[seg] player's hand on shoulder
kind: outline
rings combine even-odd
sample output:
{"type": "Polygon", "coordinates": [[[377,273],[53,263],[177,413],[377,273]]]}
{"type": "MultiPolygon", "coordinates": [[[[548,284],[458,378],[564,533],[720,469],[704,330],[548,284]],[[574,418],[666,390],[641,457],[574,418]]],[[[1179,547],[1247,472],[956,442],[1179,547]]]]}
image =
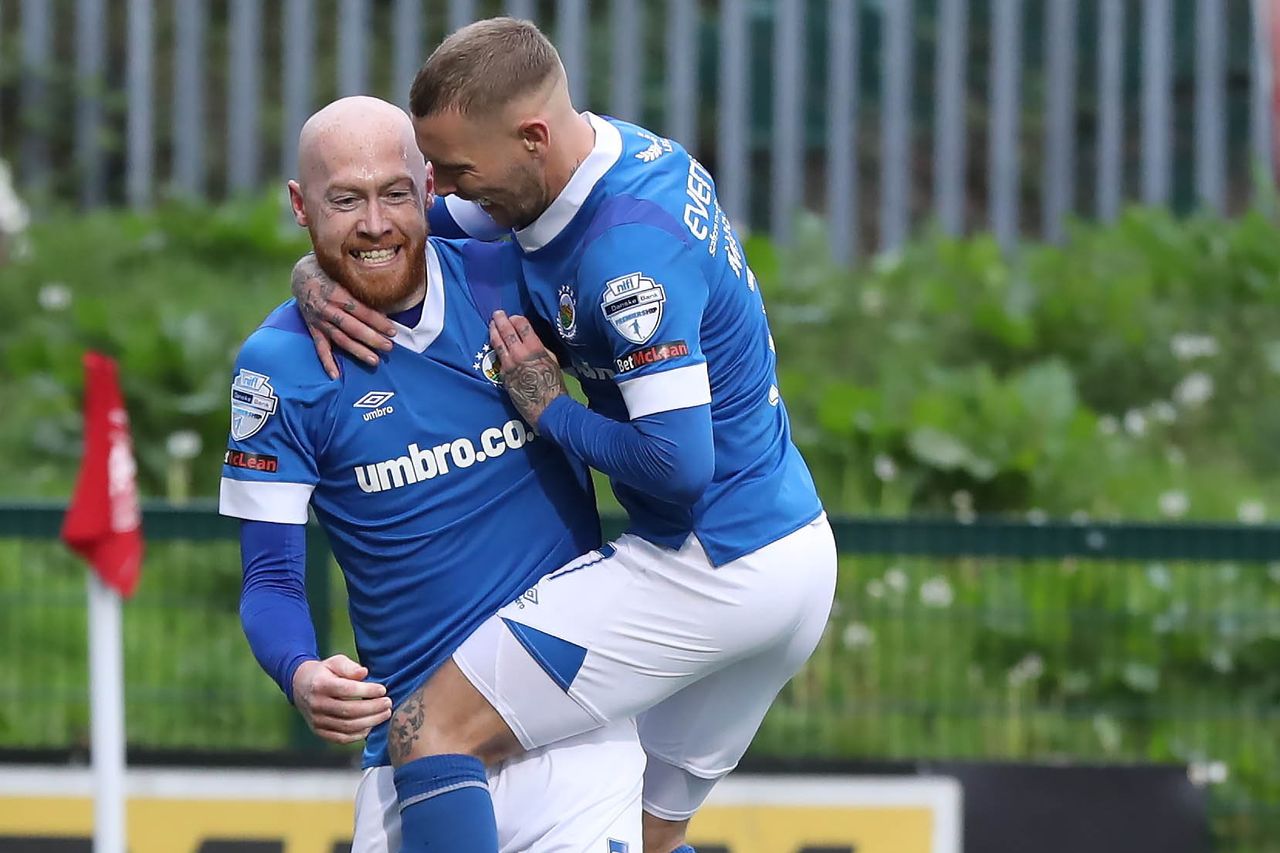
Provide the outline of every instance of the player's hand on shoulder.
{"type": "Polygon", "coordinates": [[[542,413],[556,397],[567,394],[560,365],[555,355],[547,349],[527,319],[519,315],[508,316],[501,310],[494,312],[490,325],[490,342],[498,357],[503,386],[522,417],[536,430],[542,413]]]}
{"type": "Polygon", "coordinates": [[[306,661],[298,667],[293,676],[293,702],[315,734],[325,740],[335,743],[352,743],[363,739],[373,727],[389,719],[392,707],[384,685],[367,681],[368,669],[340,653],[322,661],[306,661]]]}
{"type": "Polygon", "coordinates": [[[296,263],[292,273],[291,287],[325,370],[331,378],[338,379],[339,372],[333,353],[334,345],[368,364],[377,366],[378,356],[374,350],[389,351],[392,346],[391,338],[395,333],[395,327],[385,316],[361,303],[322,270],[314,254],[307,254],[296,263]]]}

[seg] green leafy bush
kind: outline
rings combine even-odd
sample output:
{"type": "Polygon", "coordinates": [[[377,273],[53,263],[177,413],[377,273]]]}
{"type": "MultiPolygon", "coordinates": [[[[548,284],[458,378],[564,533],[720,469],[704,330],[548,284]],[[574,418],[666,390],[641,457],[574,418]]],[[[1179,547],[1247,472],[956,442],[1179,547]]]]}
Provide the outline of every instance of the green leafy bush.
{"type": "Polygon", "coordinates": [[[805,223],[797,247],[782,252],[760,239],[748,243],[748,255],[764,286],[779,355],[781,382],[799,442],[812,463],[829,506],[845,511],[1027,512],[1062,516],[1256,518],[1277,501],[1280,434],[1280,246],[1272,222],[1256,212],[1230,223],[1206,218],[1179,221],[1162,212],[1134,208],[1113,226],[1076,225],[1063,247],[1030,245],[1010,260],[987,235],[961,240],[933,236],[851,273],[829,264],[817,221],[805,223]]]}
{"type": "MultiPolygon", "coordinates": [[[[1257,212],[1234,221],[1174,219],[1163,212],[1134,208],[1112,226],[1076,225],[1064,247],[1030,245],[1009,260],[986,235],[957,240],[934,235],[852,271],[829,264],[818,221],[802,222],[796,247],[781,251],[759,237],[748,241],[748,256],[764,288],[779,356],[782,392],[829,509],[838,512],[1001,512],[1141,518],[1165,516],[1257,520],[1280,498],[1280,244],[1271,221],[1257,212]]],[[[0,376],[6,408],[0,427],[7,496],[61,496],[70,491],[80,440],[81,352],[93,346],[118,357],[136,438],[144,493],[165,496],[189,492],[213,495],[226,431],[229,368],[239,343],[286,294],[290,264],[306,247],[306,235],[286,220],[276,198],[209,209],[171,205],[152,212],[57,216],[31,228],[27,247],[0,269],[0,295],[8,315],[0,328],[0,376]],[[195,434],[201,451],[187,463],[173,457],[195,434]]]]}
{"type": "Polygon", "coordinates": [[[82,353],[94,348],[118,358],[123,391],[132,422],[142,490],[151,496],[184,492],[183,471],[189,464],[194,494],[215,494],[228,427],[230,368],[239,345],[271,308],[287,297],[291,264],[307,249],[306,233],[284,219],[277,199],[264,199],[215,209],[170,205],[150,213],[98,213],[88,216],[60,216],[36,225],[26,236],[26,244],[0,271],[0,300],[7,316],[0,326],[0,387],[4,388],[5,415],[0,421],[0,448],[8,470],[2,478],[5,496],[64,496],[70,493],[81,442],[82,353]],[[200,451],[188,464],[173,460],[170,451],[194,442],[200,451]]]}

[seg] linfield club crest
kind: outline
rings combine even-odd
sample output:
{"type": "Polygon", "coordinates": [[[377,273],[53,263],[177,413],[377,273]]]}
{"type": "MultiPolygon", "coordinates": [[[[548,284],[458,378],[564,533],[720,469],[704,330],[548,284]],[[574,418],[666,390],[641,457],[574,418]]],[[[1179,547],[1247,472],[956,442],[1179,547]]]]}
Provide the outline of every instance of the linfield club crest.
{"type": "Polygon", "coordinates": [[[234,378],[231,391],[232,401],[231,432],[232,437],[237,440],[247,439],[257,433],[271,416],[276,412],[279,402],[270,383],[270,377],[247,369],[241,368],[234,378]]]}
{"type": "Polygon", "coordinates": [[[473,367],[478,370],[491,382],[496,385],[502,383],[499,359],[496,352],[492,348],[490,344],[486,344],[476,353],[473,367]]]}
{"type": "Polygon", "coordinates": [[[572,340],[576,334],[576,306],[571,284],[564,284],[559,291],[556,318],[557,330],[563,339],[572,340]]]}

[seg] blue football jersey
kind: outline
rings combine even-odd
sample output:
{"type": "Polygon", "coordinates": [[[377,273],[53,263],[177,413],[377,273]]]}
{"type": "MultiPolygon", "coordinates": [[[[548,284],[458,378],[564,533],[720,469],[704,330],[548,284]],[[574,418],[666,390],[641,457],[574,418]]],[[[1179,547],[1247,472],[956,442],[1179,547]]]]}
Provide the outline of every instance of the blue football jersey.
{"type": "MultiPolygon", "coordinates": [[[[489,615],[526,592],[541,576],[599,545],[599,524],[587,471],[525,425],[509,402],[488,343],[488,317],[494,309],[520,310],[515,282],[519,269],[510,246],[431,239],[428,243],[428,290],[420,321],[415,328],[399,327],[393,350],[375,368],[345,359],[340,380],[326,377],[294,301],[285,302],[248,338],[237,359],[232,386],[232,423],[221,488],[221,513],[239,518],[291,524],[306,523],[309,504],[326,531],[347,583],[350,616],[360,659],[397,705],[489,615]]],[[[385,723],[372,731],[365,747],[365,766],[387,763],[385,723]]]]}
{"type": "Polygon", "coordinates": [[[620,421],[710,403],[716,460],[711,484],[693,507],[665,502],[614,480],[613,490],[630,515],[631,530],[650,540],[676,548],[694,531],[715,563],[721,565],[798,529],[822,512],[811,476],[791,437],[788,417],[777,387],[775,353],[759,289],[706,170],[678,144],[631,124],[587,114],[596,134],[595,146],[555,202],[531,225],[515,234],[530,303],[558,334],[594,410],[620,421]]]}

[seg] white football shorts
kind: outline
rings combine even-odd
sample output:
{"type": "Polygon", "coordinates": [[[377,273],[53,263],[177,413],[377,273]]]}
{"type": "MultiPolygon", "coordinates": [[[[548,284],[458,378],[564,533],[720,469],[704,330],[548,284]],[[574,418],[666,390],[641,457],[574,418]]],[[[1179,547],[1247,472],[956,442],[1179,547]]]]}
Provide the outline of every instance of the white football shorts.
{"type": "Polygon", "coordinates": [[[826,515],[752,553],[721,566],[713,567],[695,535],[676,551],[629,534],[560,568],[481,625],[453,655],[460,669],[503,717],[526,749],[535,749],[610,722],[636,717],[642,746],[650,759],[644,793],[644,810],[673,821],[692,816],[716,781],[736,767],[777,693],[805,662],[818,643],[831,611],[836,577],[836,549],[826,515]]]}
{"type": "MultiPolygon", "coordinates": [[[[633,720],[624,720],[547,747],[531,751],[489,770],[489,784],[499,831],[500,853],[643,853],[641,806],[641,791],[645,757],[639,745],[633,720]]],[[[401,827],[392,766],[366,768],[356,794],[352,853],[400,853],[401,827]]]]}

